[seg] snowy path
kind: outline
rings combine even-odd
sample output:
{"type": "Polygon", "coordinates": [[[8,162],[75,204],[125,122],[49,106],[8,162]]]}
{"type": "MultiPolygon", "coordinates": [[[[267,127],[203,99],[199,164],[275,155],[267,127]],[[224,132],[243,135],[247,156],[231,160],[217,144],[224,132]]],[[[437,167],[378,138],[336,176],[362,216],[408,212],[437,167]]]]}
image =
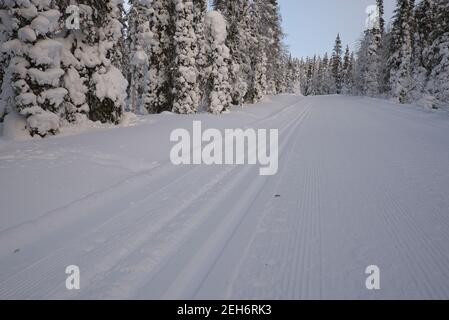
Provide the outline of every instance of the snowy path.
{"type": "Polygon", "coordinates": [[[114,298],[241,298],[248,299],[369,298],[449,298],[449,117],[373,99],[337,97],[311,97],[279,96],[262,104],[219,117],[204,115],[194,116],[208,127],[229,128],[278,128],[280,132],[279,174],[269,177],[259,176],[259,166],[198,166],[176,167],[169,162],[169,134],[175,127],[191,128],[193,117],[157,116],[145,118],[135,127],[102,131],[41,141],[11,142],[0,140],[0,204],[0,298],[114,298]],[[365,289],[365,268],[372,264],[380,266],[382,290],[373,292],[365,289]],[[81,291],[65,290],[65,267],[74,264],[81,269],[81,291]]]}

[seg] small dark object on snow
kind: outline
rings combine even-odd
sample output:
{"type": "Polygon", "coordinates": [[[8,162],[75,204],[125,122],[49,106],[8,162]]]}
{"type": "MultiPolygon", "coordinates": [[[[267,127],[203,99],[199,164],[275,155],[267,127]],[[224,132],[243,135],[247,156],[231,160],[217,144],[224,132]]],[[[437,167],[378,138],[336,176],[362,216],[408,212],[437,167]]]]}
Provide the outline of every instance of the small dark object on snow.
{"type": "Polygon", "coordinates": [[[16,253],[20,252],[20,249],[16,249],[15,248],[14,253],[16,253]]]}

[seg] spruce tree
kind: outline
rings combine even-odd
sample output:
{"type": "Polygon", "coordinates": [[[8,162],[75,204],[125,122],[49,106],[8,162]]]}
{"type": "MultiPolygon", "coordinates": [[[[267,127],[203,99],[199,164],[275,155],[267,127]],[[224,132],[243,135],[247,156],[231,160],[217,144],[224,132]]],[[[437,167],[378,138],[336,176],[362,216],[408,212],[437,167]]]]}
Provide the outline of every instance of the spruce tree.
{"type": "MultiPolygon", "coordinates": [[[[1,50],[0,51],[0,122],[3,122],[4,118],[9,111],[15,106],[13,89],[11,83],[11,71],[8,67],[10,62],[10,57],[11,56],[1,50]]],[[[13,25],[11,12],[8,10],[8,6],[5,1],[0,1],[0,49],[1,49],[4,43],[10,40],[13,36],[13,25]]]]}
{"type": "Polygon", "coordinates": [[[332,56],[331,61],[331,67],[333,80],[333,84],[332,93],[336,93],[339,94],[341,93],[342,85],[342,75],[341,71],[342,67],[342,45],[341,41],[340,36],[338,33],[336,38],[332,56]]]}
{"type": "Polygon", "coordinates": [[[251,35],[251,20],[249,0],[220,0],[213,2],[214,9],[220,12],[225,18],[227,22],[227,34],[226,45],[230,51],[229,68],[231,87],[232,103],[236,105],[243,105],[244,98],[247,93],[251,75],[251,63],[250,59],[252,42],[253,38],[251,35]]]}
{"type": "Polygon", "coordinates": [[[215,114],[219,114],[228,110],[231,102],[231,87],[229,81],[229,70],[228,70],[230,55],[229,49],[226,45],[226,38],[227,34],[226,29],[226,22],[220,12],[216,11],[212,11],[207,14],[205,22],[206,36],[206,54],[207,58],[206,69],[207,71],[206,86],[207,108],[208,112],[215,114]]]}
{"type": "Polygon", "coordinates": [[[413,55],[412,40],[412,18],[413,2],[409,0],[398,0],[390,36],[390,57],[388,62],[389,74],[390,78],[389,80],[392,96],[400,102],[403,103],[410,101],[410,95],[413,89],[412,68],[413,55]]]}
{"type": "Polygon", "coordinates": [[[198,48],[197,37],[194,31],[194,8],[192,0],[174,0],[175,8],[175,32],[173,40],[174,47],[174,51],[176,55],[174,62],[173,79],[173,112],[183,114],[197,113],[200,97],[197,79],[198,77],[198,71],[196,63],[196,58],[198,54],[198,48]]]}
{"type": "Polygon", "coordinates": [[[200,104],[204,103],[206,96],[204,93],[206,89],[207,78],[202,71],[206,68],[207,64],[207,55],[206,48],[207,44],[205,26],[205,18],[207,11],[207,0],[193,0],[194,10],[194,31],[197,37],[198,48],[196,60],[196,66],[199,71],[197,80],[200,94],[200,104]]]}
{"type": "Polygon", "coordinates": [[[130,96],[131,112],[142,111],[144,106],[142,99],[144,95],[148,93],[149,89],[149,83],[150,79],[148,78],[149,70],[149,56],[151,53],[151,47],[153,39],[153,35],[150,29],[150,19],[152,19],[154,10],[152,7],[152,0],[131,0],[128,20],[129,32],[129,41],[132,57],[131,61],[130,82],[130,96]]]}
{"type": "Polygon", "coordinates": [[[15,21],[10,38],[2,44],[2,52],[8,55],[9,67],[10,74],[7,79],[12,82],[14,101],[14,107],[20,115],[26,118],[27,128],[31,135],[39,135],[43,137],[49,134],[56,134],[59,130],[64,98],[68,93],[66,89],[61,86],[64,73],[61,63],[62,44],[55,40],[55,35],[60,27],[59,20],[62,14],[53,2],[41,2],[37,5],[28,1],[9,1],[4,4],[4,9],[8,9],[15,21]]]}
{"type": "Polygon", "coordinates": [[[429,50],[429,59],[432,66],[432,69],[427,86],[427,90],[437,99],[439,104],[445,108],[449,108],[449,29],[449,2],[445,0],[434,0],[435,22],[438,27],[434,29],[430,35],[430,37],[433,41],[429,50]]]}
{"type": "Polygon", "coordinates": [[[152,39],[148,54],[149,59],[148,74],[148,89],[143,98],[143,102],[148,113],[158,113],[172,110],[173,96],[172,90],[173,82],[173,75],[175,52],[173,40],[175,31],[175,11],[174,7],[175,3],[173,0],[151,0],[151,9],[149,19],[149,26],[152,37],[152,39]]]}
{"type": "Polygon", "coordinates": [[[262,32],[262,21],[263,0],[253,0],[251,7],[251,44],[250,48],[251,66],[251,72],[248,91],[245,100],[252,103],[258,102],[266,94],[267,82],[266,78],[267,68],[267,59],[266,52],[267,38],[262,32]]]}
{"type": "Polygon", "coordinates": [[[353,53],[350,52],[349,46],[347,46],[346,49],[343,61],[342,74],[343,72],[342,89],[342,93],[347,95],[353,93],[354,80],[354,76],[353,72],[354,68],[353,64],[354,62],[354,57],[353,53]]]}

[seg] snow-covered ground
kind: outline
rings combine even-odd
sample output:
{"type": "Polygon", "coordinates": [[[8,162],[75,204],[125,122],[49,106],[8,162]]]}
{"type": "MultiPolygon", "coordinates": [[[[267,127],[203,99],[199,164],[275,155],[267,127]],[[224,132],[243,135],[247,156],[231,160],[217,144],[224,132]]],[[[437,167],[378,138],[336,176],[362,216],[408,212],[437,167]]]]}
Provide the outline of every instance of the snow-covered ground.
{"type": "Polygon", "coordinates": [[[0,298],[115,298],[248,298],[252,299],[343,298],[449,298],[449,117],[445,114],[426,112],[411,106],[401,106],[376,99],[329,96],[307,98],[290,95],[269,98],[263,103],[220,116],[205,115],[181,116],[169,114],[139,118],[132,127],[94,130],[87,133],[26,141],[0,140],[0,298]],[[200,120],[206,128],[272,128],[280,130],[279,173],[274,176],[259,176],[259,166],[173,166],[170,161],[170,131],[179,128],[191,129],[193,120],[200,120]],[[67,265],[78,265],[81,272],[81,291],[68,291],[65,287],[67,265]],[[381,291],[367,291],[365,268],[370,265],[378,265],[381,273],[381,291]]]}

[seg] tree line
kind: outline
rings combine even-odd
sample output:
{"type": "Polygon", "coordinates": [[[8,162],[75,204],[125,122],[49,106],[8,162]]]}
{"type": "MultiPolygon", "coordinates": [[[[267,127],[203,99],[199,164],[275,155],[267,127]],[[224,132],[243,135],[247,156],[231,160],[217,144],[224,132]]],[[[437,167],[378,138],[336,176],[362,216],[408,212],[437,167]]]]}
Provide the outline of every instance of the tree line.
{"type": "Polygon", "coordinates": [[[127,10],[122,0],[109,0],[105,1],[85,0],[76,1],[79,11],[80,29],[68,28],[66,8],[75,2],[68,0],[0,0],[0,79],[1,83],[0,122],[9,113],[18,115],[24,120],[31,135],[57,134],[61,125],[86,120],[119,123],[125,111],[141,113],[159,113],[167,111],[183,114],[206,112],[218,114],[228,111],[231,105],[258,102],[265,95],[296,91],[299,85],[298,73],[299,61],[291,57],[283,41],[284,36],[281,25],[281,17],[277,0],[213,0],[209,10],[207,0],[130,0],[127,10]]]}
{"type": "Polygon", "coordinates": [[[392,98],[401,103],[418,103],[435,109],[448,107],[449,101],[449,0],[422,0],[416,4],[414,0],[398,0],[392,21],[387,27],[385,23],[383,0],[377,0],[377,20],[364,31],[358,50],[353,54],[347,46],[345,53],[342,53],[340,36],[337,37],[331,58],[326,54],[322,57],[318,56],[305,58],[300,61],[300,74],[301,90],[304,95],[339,94],[350,94],[374,97],[383,97],[392,98]]]}

